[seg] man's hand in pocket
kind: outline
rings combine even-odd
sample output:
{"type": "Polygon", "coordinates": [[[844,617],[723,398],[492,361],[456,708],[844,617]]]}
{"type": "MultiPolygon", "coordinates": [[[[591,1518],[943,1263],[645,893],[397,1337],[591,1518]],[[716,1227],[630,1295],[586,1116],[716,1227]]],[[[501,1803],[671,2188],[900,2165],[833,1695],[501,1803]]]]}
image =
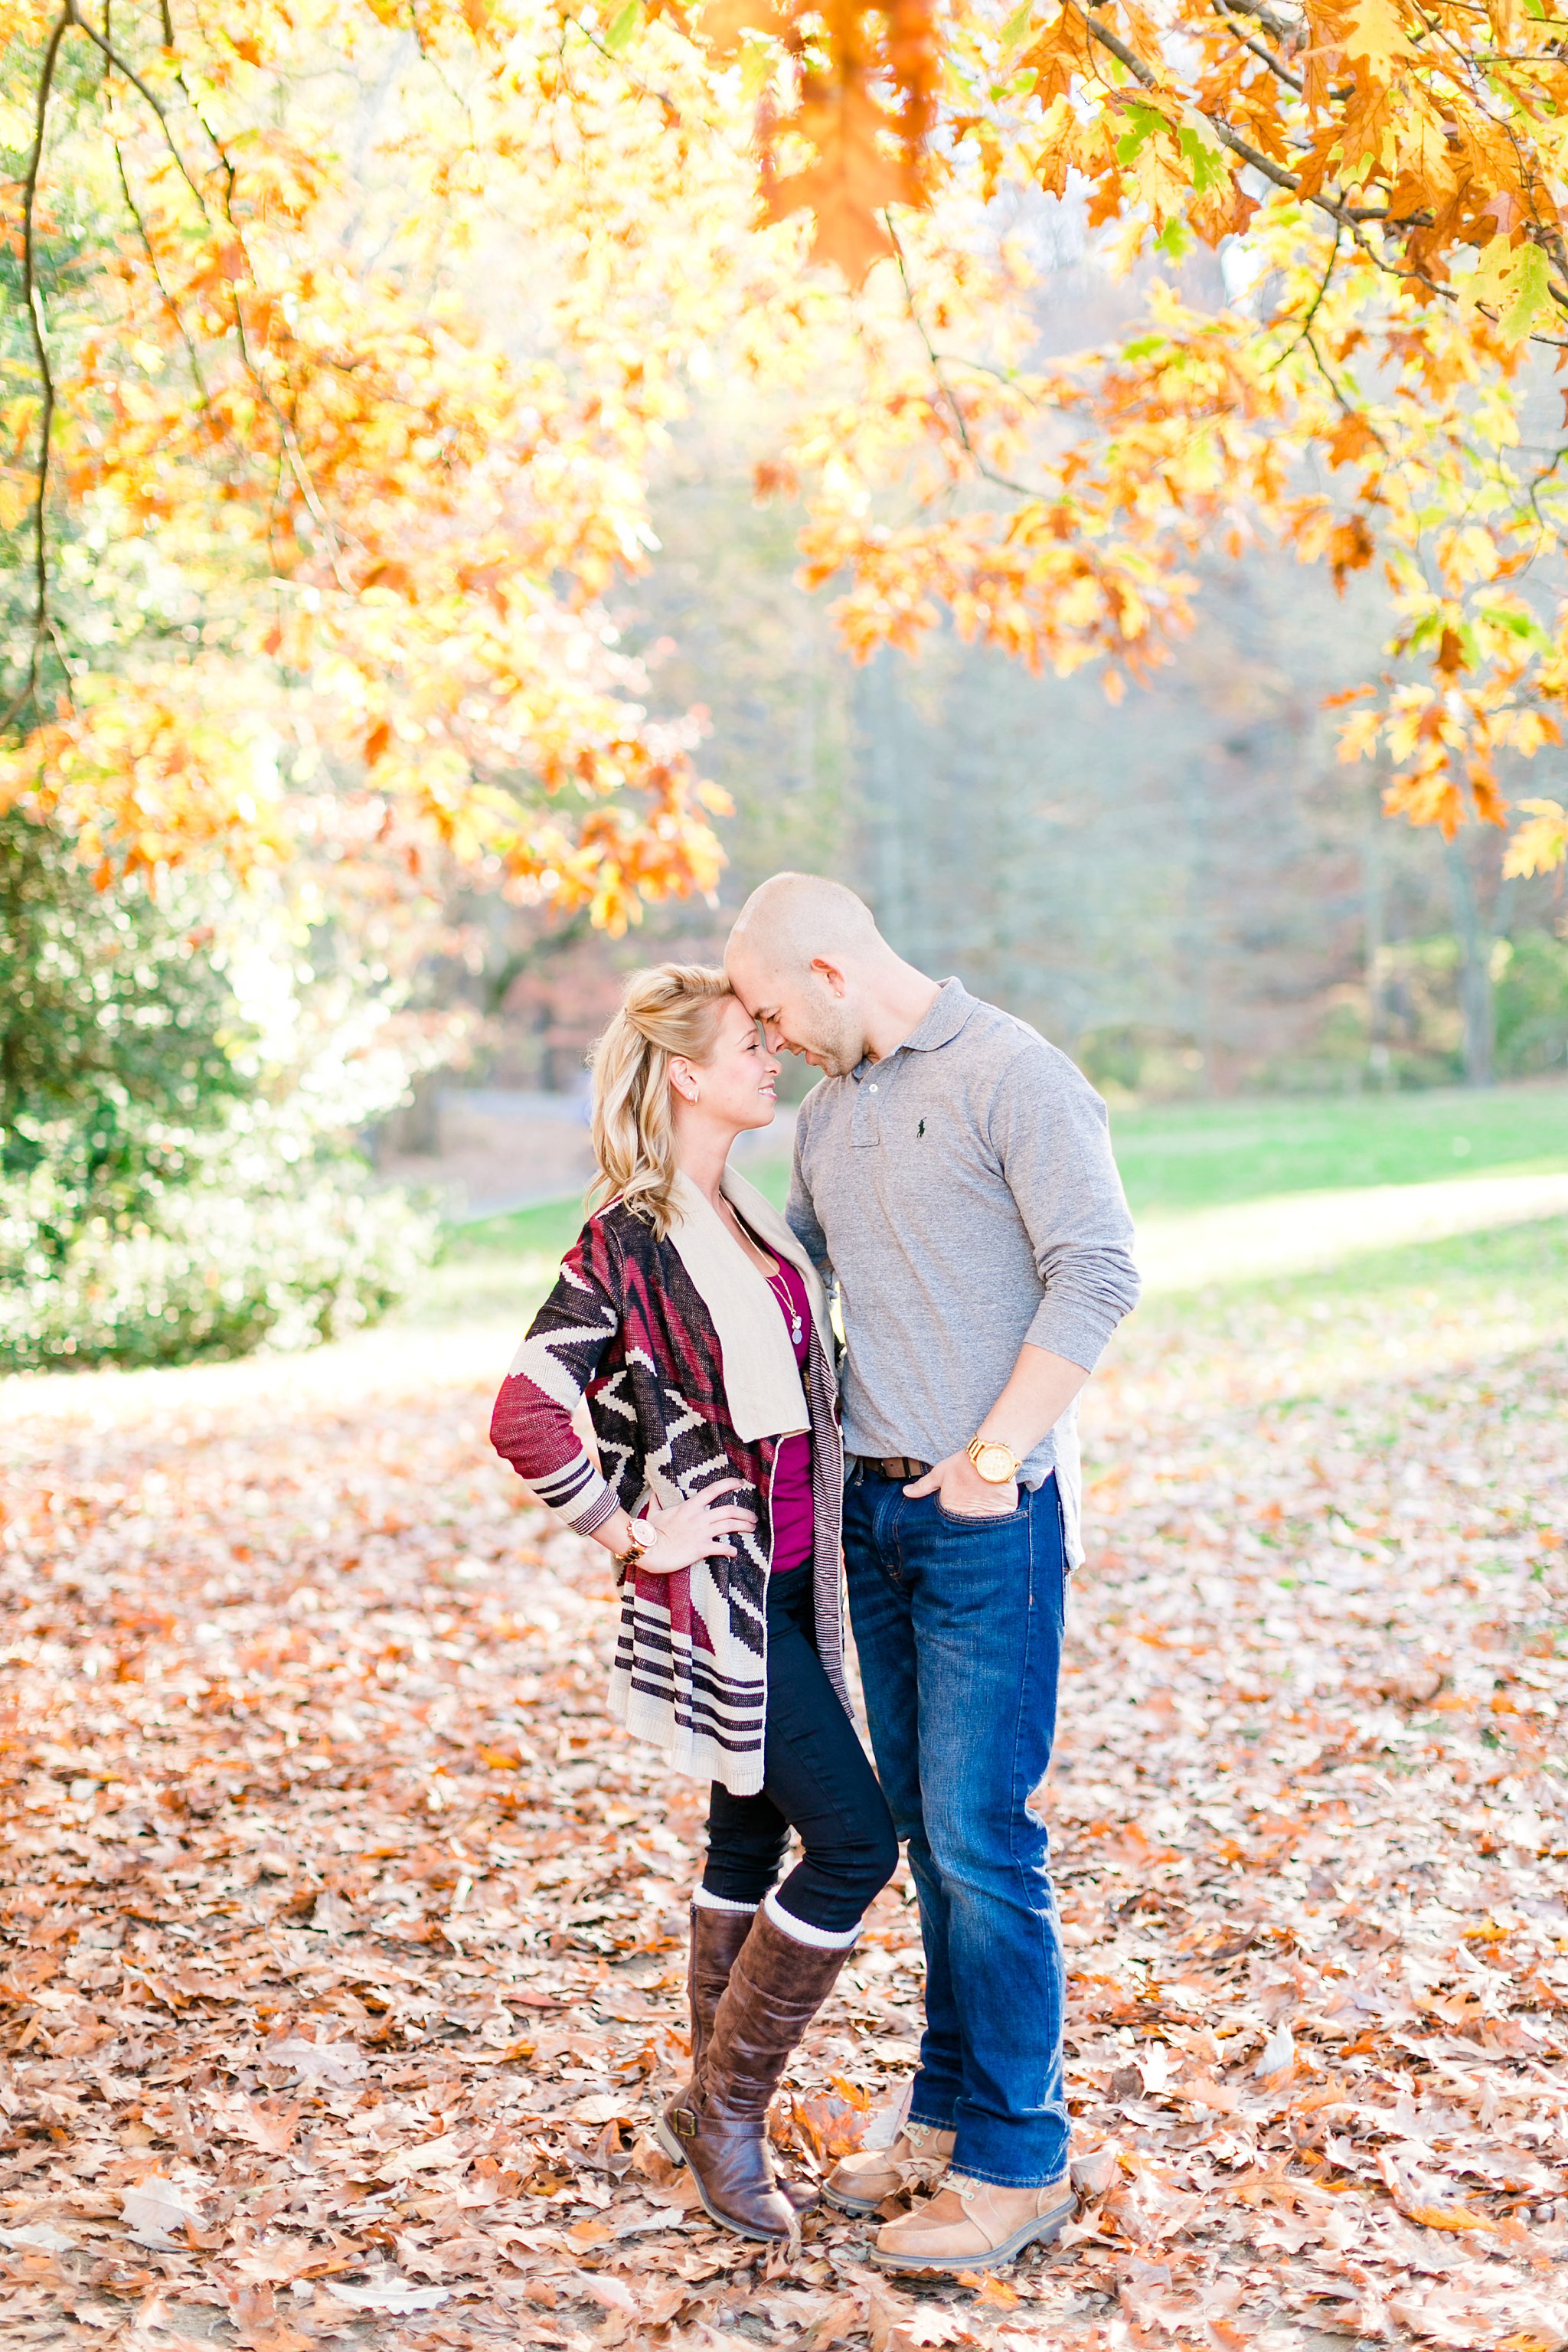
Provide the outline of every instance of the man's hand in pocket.
{"type": "Polygon", "coordinates": [[[1018,1507],[1019,1494],[1016,1481],[998,1486],[982,1479],[966,1451],[948,1456],[920,1479],[905,1486],[902,1491],[910,1500],[935,1494],[942,1508],[956,1516],[982,1518],[1012,1515],[1018,1507]]]}

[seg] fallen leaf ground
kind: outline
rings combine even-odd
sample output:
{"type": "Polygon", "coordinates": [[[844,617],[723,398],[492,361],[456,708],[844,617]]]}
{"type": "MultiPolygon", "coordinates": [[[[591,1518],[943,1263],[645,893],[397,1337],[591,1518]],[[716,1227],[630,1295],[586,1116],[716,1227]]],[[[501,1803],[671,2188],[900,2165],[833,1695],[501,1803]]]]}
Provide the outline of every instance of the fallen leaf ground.
{"type": "MultiPolygon", "coordinates": [[[[795,2264],[714,2233],[646,2137],[653,2102],[681,2063],[684,1904],[697,1867],[703,1795],[607,1723],[602,1702],[614,1605],[600,1556],[529,1509],[484,1443],[494,1338],[393,1331],[305,1361],[11,1385],[5,1406],[5,1881],[0,1952],[0,2340],[6,2345],[454,2347],[508,2344],[1057,2347],[1568,2346],[1568,1829],[1563,1730],[1568,1691],[1568,1236],[1549,1225],[1143,1314],[1093,1391],[1092,1560],[1076,1582],[1061,1744],[1047,1792],[1071,1975],[1069,2073],[1083,2208],[1067,2242],[984,2290],[908,2294],[868,2270],[860,2225],[813,2220],[795,2264]]],[[[884,1897],[780,2114],[790,2162],[815,2168],[899,2095],[919,2031],[919,1939],[901,1883],[884,1897]]]]}

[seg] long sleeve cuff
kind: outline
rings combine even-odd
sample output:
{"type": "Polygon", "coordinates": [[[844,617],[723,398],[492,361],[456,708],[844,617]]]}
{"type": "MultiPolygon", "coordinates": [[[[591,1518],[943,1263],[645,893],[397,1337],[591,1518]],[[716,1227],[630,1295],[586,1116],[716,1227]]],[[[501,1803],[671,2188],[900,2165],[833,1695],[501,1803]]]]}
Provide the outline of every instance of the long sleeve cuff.
{"type": "Polygon", "coordinates": [[[543,1472],[521,1472],[536,1497],[579,1532],[587,1535],[613,1516],[619,1504],[616,1496],[585,1450],[582,1448],[565,1463],[543,1472]]]}
{"type": "Polygon", "coordinates": [[[610,1487],[602,1485],[602,1493],[587,1505],[569,1514],[569,1524],[579,1533],[584,1536],[590,1535],[610,1519],[619,1507],[617,1497],[610,1487]]]}
{"type": "Polygon", "coordinates": [[[1070,1273],[1059,1268],[1025,1333],[1026,1342],[1057,1354],[1091,1373],[1118,1324],[1137,1303],[1141,1287],[1135,1264],[1129,1250],[1115,1248],[1091,1253],[1075,1253],[1070,1273]]]}

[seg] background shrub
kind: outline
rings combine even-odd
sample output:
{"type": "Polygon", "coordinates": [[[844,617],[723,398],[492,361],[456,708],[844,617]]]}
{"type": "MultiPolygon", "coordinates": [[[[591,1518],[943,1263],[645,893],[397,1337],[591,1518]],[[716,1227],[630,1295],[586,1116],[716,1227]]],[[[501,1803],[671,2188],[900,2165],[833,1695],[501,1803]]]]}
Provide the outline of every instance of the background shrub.
{"type": "Polygon", "coordinates": [[[281,907],[241,900],[221,881],[98,890],[67,839],[16,813],[0,821],[0,1366],[10,1369],[100,1361],[148,1363],[313,1343],[374,1319],[402,1297],[434,1248],[435,1221],[395,1190],[370,1192],[353,1132],[405,1090],[411,1063],[395,1041],[395,998],[386,979],[358,968],[333,938],[300,938],[281,907]]]}

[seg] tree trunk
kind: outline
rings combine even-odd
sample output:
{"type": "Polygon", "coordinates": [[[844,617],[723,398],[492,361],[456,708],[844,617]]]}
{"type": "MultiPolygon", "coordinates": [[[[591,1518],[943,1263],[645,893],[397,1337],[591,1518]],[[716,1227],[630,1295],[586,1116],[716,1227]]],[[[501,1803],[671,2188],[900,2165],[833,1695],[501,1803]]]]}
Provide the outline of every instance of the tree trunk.
{"type": "Polygon", "coordinates": [[[910,849],[921,840],[919,781],[901,703],[898,657],[885,646],[856,674],[856,697],[861,787],[866,824],[865,864],[869,897],[881,930],[900,955],[919,962],[923,950],[909,869],[910,849]]]}
{"type": "Polygon", "coordinates": [[[1445,857],[1456,929],[1460,948],[1459,992],[1463,1022],[1466,1083],[1479,1087],[1491,1085],[1494,1077],[1495,1007],[1491,970],[1492,936],[1482,928],[1471,869],[1459,838],[1445,845],[1445,857]]]}
{"type": "Polygon", "coordinates": [[[1387,898],[1384,871],[1383,827],[1389,822],[1381,812],[1381,786],[1373,797],[1363,852],[1363,898],[1365,987],[1367,1001],[1367,1061],[1373,1085],[1386,1089],[1392,1081],[1392,1060],[1388,1040],[1387,968],[1387,898]]]}

